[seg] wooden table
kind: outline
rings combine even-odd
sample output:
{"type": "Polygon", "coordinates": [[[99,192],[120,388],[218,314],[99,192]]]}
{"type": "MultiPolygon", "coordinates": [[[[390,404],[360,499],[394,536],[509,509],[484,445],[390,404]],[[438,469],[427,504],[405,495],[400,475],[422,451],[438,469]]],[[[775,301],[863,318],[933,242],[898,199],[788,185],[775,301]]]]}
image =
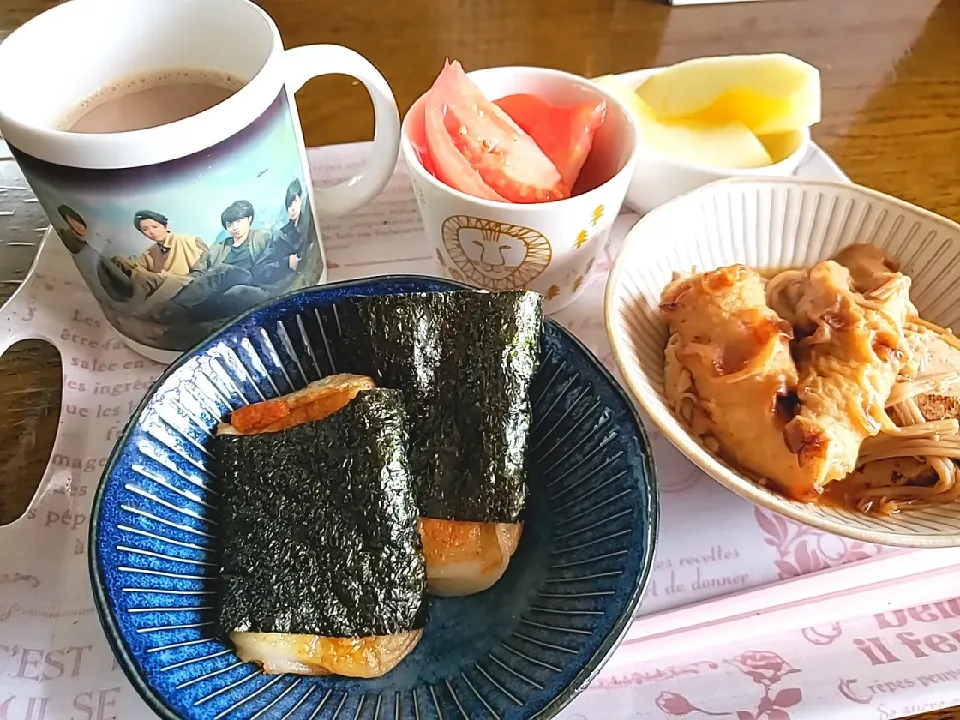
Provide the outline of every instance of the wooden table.
{"type": "MultiPolygon", "coordinates": [[[[383,73],[393,88],[402,113],[430,83],[447,56],[459,59],[468,70],[486,66],[520,64],[551,66],[589,76],[666,64],[701,55],[782,51],[802,57],[822,70],[824,119],[814,130],[815,139],[855,181],[901,197],[960,221],[960,0],[789,0],[671,9],[661,3],[640,0],[260,0],[276,20],[288,46],[312,43],[342,43],[366,55],[383,73]]],[[[28,344],[10,351],[0,362],[0,514],[0,525],[18,517],[28,504],[45,465],[56,428],[60,379],[58,359],[48,346],[28,344]]],[[[321,78],[312,82],[297,96],[307,144],[318,145],[368,139],[372,131],[372,112],[364,92],[347,78],[321,78]]],[[[56,2],[52,0],[6,0],[0,8],[0,37],[56,2]]],[[[0,283],[14,274],[10,236],[0,237],[0,283]]],[[[9,283],[0,285],[0,301],[13,289],[9,283]]],[[[960,717],[950,712],[925,717],[960,717]]]]}

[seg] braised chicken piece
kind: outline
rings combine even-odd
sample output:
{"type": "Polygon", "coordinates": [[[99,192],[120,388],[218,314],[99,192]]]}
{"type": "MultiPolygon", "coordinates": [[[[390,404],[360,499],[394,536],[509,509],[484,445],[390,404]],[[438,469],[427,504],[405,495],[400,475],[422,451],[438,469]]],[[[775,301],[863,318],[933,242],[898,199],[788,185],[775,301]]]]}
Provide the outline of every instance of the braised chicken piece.
{"type": "MultiPolygon", "coordinates": [[[[901,373],[901,379],[912,379],[922,375],[930,390],[914,397],[925,420],[930,421],[960,418],[960,385],[956,382],[960,359],[960,344],[951,336],[944,336],[942,328],[932,328],[914,316],[907,320],[904,330],[905,356],[906,364],[901,373]]],[[[892,279],[899,271],[899,264],[876,246],[868,244],[855,244],[848,247],[836,255],[835,260],[849,270],[856,290],[861,293],[874,291],[892,279]]],[[[895,404],[898,399],[897,387],[888,401],[888,405],[895,404]]]]}
{"type": "Polygon", "coordinates": [[[891,399],[895,403],[904,395],[923,389],[920,393],[912,396],[925,420],[930,421],[950,419],[960,419],[960,347],[960,343],[951,335],[944,335],[942,330],[934,331],[916,322],[908,322],[905,332],[905,339],[914,367],[910,377],[913,381],[895,389],[891,399]]]}
{"type": "Polygon", "coordinates": [[[783,270],[766,280],[749,267],[733,266],[672,281],[663,292],[660,304],[671,333],[665,351],[665,393],[675,415],[706,448],[796,500],[825,502],[884,516],[906,508],[960,502],[960,342],[952,331],[920,318],[909,297],[911,281],[879,247],[858,243],[811,267],[783,270]]]}
{"type": "Polygon", "coordinates": [[[854,291],[861,293],[868,293],[874,291],[899,274],[899,264],[894,260],[886,255],[879,247],[869,244],[854,244],[843,249],[832,260],[848,269],[850,274],[854,291]]]}
{"type": "Polygon", "coordinates": [[[668,323],[671,336],[665,354],[666,397],[678,418],[711,450],[760,477],[773,481],[787,494],[798,499],[811,499],[817,494],[804,469],[784,441],[784,427],[797,410],[797,371],[790,351],[791,327],[766,305],[763,279],[754,269],[736,265],[672,282],[662,293],[660,307],[668,323]]]}
{"type": "Polygon", "coordinates": [[[785,427],[784,436],[790,450],[796,453],[818,493],[830,482],[841,479],[854,470],[863,440],[878,434],[883,426],[892,424],[884,409],[907,357],[903,328],[908,316],[916,313],[909,300],[910,279],[902,274],[890,272],[881,285],[868,290],[862,295],[856,292],[850,270],[834,261],[824,261],[810,269],[794,309],[794,326],[799,338],[795,348],[799,379],[799,414],[785,427]]]}

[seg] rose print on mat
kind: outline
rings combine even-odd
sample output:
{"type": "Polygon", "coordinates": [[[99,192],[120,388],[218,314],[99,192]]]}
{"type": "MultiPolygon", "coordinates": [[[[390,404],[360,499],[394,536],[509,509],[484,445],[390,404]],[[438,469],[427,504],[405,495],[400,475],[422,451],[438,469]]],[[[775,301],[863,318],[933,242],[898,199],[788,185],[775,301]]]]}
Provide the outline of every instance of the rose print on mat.
{"type": "Polygon", "coordinates": [[[788,520],[777,514],[755,507],[754,512],[755,519],[765,536],[764,542],[777,550],[779,557],[775,562],[779,579],[782,580],[877,556],[883,551],[879,546],[838,537],[788,520]]]}
{"type": "Polygon", "coordinates": [[[790,665],[779,654],[768,651],[748,651],[727,662],[734,665],[755,682],[764,687],[764,693],[757,706],[756,713],[741,710],[736,712],[737,720],[787,720],[791,717],[785,709],[799,704],[802,699],[801,688],[791,687],[780,689],[771,695],[774,686],[781,682],[786,676],[801,672],[790,665]]]}
{"type": "Polygon", "coordinates": [[[779,654],[768,651],[748,651],[724,662],[739,669],[755,683],[763,687],[763,694],[754,710],[712,711],[697,706],[678,693],[663,691],[655,700],[657,707],[669,716],[680,717],[693,714],[712,717],[734,717],[738,720],[790,720],[790,715],[787,709],[798,705],[802,699],[802,691],[799,687],[773,688],[788,676],[800,672],[784,660],[779,654]]]}
{"type": "Polygon", "coordinates": [[[788,675],[800,672],[798,669],[794,668],[776,653],[768,651],[747,651],[736,657],[725,662],[735,666],[757,683],[763,685],[768,689],[788,675]]]}

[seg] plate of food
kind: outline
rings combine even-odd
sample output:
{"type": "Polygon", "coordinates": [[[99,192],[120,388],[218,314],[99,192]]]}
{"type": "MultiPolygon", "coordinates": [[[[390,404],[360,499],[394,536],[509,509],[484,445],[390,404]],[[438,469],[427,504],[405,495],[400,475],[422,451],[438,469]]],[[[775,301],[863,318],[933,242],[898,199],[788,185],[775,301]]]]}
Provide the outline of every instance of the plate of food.
{"type": "Polygon", "coordinates": [[[542,297],[532,292],[485,293],[434,277],[394,276],[331,284],[294,293],[240,317],[171,365],[138,407],[110,459],[92,507],[90,570],[97,612],[121,667],[151,708],[164,718],[551,718],[585,686],[616,647],[631,621],[651,569],[657,522],[656,480],[650,447],[631,401],[593,355],[559,324],[542,318],[542,297]]]}
{"type": "Polygon", "coordinates": [[[605,290],[605,320],[614,355],[628,388],[664,435],[707,474],[745,498],[810,526],[867,542],[910,547],[960,546],[960,478],[955,460],[960,457],[960,344],[952,332],[960,323],[960,225],[880,192],[850,184],[770,178],[722,180],[676,199],[648,214],[629,232],[605,290]]]}

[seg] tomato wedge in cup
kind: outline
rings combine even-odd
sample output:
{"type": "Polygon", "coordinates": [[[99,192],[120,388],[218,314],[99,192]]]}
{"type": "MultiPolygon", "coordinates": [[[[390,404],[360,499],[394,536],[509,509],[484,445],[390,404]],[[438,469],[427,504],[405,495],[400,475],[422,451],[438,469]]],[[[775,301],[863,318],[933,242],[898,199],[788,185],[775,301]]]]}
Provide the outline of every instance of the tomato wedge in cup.
{"type": "Polygon", "coordinates": [[[423,110],[426,147],[433,166],[427,170],[432,171],[440,181],[452,188],[469,195],[483,199],[497,201],[506,200],[486,184],[480,174],[460,152],[447,131],[444,119],[445,109],[432,88],[423,99],[423,110]]]}
{"type": "Polygon", "coordinates": [[[424,100],[419,98],[408,111],[407,124],[409,128],[408,133],[408,138],[417,158],[426,171],[436,177],[437,173],[427,142],[424,115],[424,100]]]}
{"type": "Polygon", "coordinates": [[[495,101],[498,106],[522,129],[532,138],[548,158],[553,162],[566,186],[572,189],[590,152],[596,130],[602,124],[607,107],[604,102],[587,102],[566,106],[553,105],[542,98],[531,94],[514,94],[495,101]]]}
{"type": "Polygon", "coordinates": [[[469,80],[458,62],[448,62],[427,94],[424,108],[426,140],[438,179],[462,192],[485,199],[524,203],[544,202],[569,197],[570,187],[565,184],[555,165],[531,137],[495,104],[486,99],[474,83],[469,80]]]}

